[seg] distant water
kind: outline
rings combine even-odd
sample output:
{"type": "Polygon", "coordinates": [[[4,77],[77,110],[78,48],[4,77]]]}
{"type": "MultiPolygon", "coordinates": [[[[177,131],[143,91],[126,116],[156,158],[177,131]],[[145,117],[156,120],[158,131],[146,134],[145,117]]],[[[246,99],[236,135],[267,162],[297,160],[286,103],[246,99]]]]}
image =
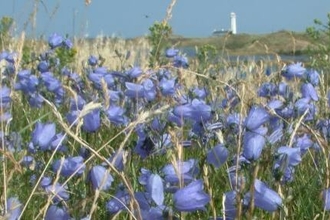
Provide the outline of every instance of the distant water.
{"type": "MultiPolygon", "coordinates": [[[[274,61],[278,58],[275,55],[271,54],[267,55],[242,55],[224,56],[223,58],[230,62],[243,61],[274,61]]],[[[310,61],[307,55],[295,55],[297,56],[289,55],[279,55],[283,61],[294,62],[306,62],[310,61]]],[[[192,58],[196,57],[196,51],[194,47],[181,47],[183,48],[179,48],[181,52],[192,58]]]]}

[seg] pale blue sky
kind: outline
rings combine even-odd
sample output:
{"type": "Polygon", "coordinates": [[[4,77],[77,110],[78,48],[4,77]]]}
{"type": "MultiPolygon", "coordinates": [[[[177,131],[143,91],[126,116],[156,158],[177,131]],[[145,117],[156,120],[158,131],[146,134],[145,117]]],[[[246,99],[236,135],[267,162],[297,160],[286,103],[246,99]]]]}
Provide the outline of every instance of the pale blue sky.
{"type": "MultiPolygon", "coordinates": [[[[0,17],[5,16],[13,16],[17,22],[17,32],[19,33],[33,11],[34,4],[37,3],[38,7],[38,14],[36,22],[36,29],[34,33],[37,36],[43,34],[47,36],[54,32],[65,34],[81,36],[95,36],[100,34],[109,35],[113,34],[126,38],[146,35],[150,26],[156,21],[161,21],[165,17],[167,8],[171,1],[169,0],[93,0],[90,6],[86,7],[83,0],[0,0],[0,17]]],[[[177,0],[170,23],[175,34],[190,37],[209,37],[214,29],[230,29],[230,12],[235,12],[237,16],[237,33],[269,33],[284,29],[301,32],[305,30],[307,26],[313,25],[313,19],[317,18],[326,22],[326,16],[330,11],[330,0],[284,0],[177,0]]],[[[32,33],[31,22],[27,29],[29,36],[32,33]]]]}

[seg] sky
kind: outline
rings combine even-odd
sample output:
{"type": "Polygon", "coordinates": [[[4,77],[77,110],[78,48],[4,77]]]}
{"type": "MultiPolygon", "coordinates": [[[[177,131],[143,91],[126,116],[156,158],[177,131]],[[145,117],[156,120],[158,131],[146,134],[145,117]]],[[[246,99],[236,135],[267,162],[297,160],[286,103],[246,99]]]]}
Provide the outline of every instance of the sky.
{"type": "MultiPolygon", "coordinates": [[[[64,35],[84,37],[94,37],[98,35],[115,36],[126,38],[131,38],[148,35],[148,29],[154,22],[163,20],[171,0],[91,0],[90,6],[85,6],[85,0],[0,0],[0,17],[5,16],[13,17],[16,22],[15,34],[19,34],[23,29],[31,37],[48,36],[55,32],[64,35]],[[33,12],[37,8],[37,15],[33,25],[30,18],[33,12]]],[[[172,12],[172,17],[169,22],[175,35],[179,35],[187,37],[209,37],[215,29],[230,29],[230,13],[235,11],[237,19],[237,33],[262,34],[285,30],[304,32],[307,26],[312,26],[315,18],[327,22],[327,13],[330,13],[330,0],[210,0],[177,0],[172,12]]]]}

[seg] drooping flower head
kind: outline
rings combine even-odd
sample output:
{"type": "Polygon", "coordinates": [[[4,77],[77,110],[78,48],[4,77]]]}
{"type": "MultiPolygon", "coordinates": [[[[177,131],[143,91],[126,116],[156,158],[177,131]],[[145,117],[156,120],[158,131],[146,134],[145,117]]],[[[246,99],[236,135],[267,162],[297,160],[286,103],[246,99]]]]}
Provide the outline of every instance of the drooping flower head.
{"type": "Polygon", "coordinates": [[[48,43],[51,48],[52,49],[53,49],[62,45],[63,41],[63,37],[59,35],[56,33],[55,33],[51,35],[48,40],[48,43]]]}
{"type": "MultiPolygon", "coordinates": [[[[254,205],[257,207],[269,212],[273,212],[279,209],[279,208],[282,204],[282,199],[279,195],[278,193],[271,189],[263,182],[255,178],[254,183],[254,205]]],[[[245,204],[249,204],[251,199],[251,195],[249,191],[244,197],[244,202],[245,204]]]]}
{"type": "Polygon", "coordinates": [[[32,142],[35,147],[39,147],[41,151],[49,150],[51,147],[51,143],[56,134],[56,128],[55,123],[48,123],[44,124],[40,122],[37,122],[34,130],[32,134],[32,142]]]}
{"type": "Polygon", "coordinates": [[[290,80],[291,79],[296,77],[300,78],[303,77],[306,72],[306,69],[301,65],[303,64],[299,62],[297,63],[291,64],[286,67],[282,72],[282,76],[290,80]]]}
{"type": "Polygon", "coordinates": [[[89,178],[92,184],[94,190],[98,189],[101,190],[108,190],[111,186],[112,183],[114,179],[106,168],[102,166],[95,166],[90,170],[89,174],[89,178]]]}
{"type": "Polygon", "coordinates": [[[207,156],[207,161],[208,163],[213,165],[214,167],[218,168],[224,163],[225,163],[228,157],[229,153],[227,149],[221,144],[219,144],[215,146],[215,147],[208,151],[207,156]]]}
{"type": "Polygon", "coordinates": [[[60,207],[56,205],[51,205],[48,209],[46,213],[45,220],[69,220],[70,218],[70,216],[68,212],[65,207],[60,207]]]}
{"type": "Polygon", "coordinates": [[[191,212],[198,210],[205,210],[205,206],[210,200],[210,196],[204,192],[203,187],[203,181],[201,180],[195,180],[185,187],[176,191],[173,197],[174,201],[174,205],[175,207],[178,211],[191,212]]]}
{"type": "Polygon", "coordinates": [[[66,158],[63,160],[61,159],[57,160],[54,162],[52,167],[53,167],[54,172],[58,172],[60,169],[60,174],[65,177],[68,177],[75,173],[75,175],[82,175],[86,166],[85,166],[83,157],[79,156],[75,156],[77,157],[70,157],[66,158]]]}

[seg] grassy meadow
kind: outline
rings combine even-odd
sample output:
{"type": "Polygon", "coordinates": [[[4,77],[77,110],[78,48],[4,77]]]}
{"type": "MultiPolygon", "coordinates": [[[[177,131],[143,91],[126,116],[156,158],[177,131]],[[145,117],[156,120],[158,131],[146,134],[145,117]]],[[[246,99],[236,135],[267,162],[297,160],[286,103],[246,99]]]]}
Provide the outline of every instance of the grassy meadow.
{"type": "MultiPolygon", "coordinates": [[[[306,50],[309,44],[306,35],[283,31],[263,36],[244,35],[216,37],[201,40],[176,37],[160,38],[153,39],[139,38],[129,40],[100,36],[95,39],[68,38],[54,34],[43,41],[31,39],[21,33],[18,38],[10,39],[6,45],[1,44],[0,61],[1,86],[0,91],[1,160],[0,165],[0,219],[165,219],[330,219],[330,185],[329,146],[330,134],[328,73],[321,69],[313,69],[307,64],[283,61],[280,54],[298,54],[306,50]],[[277,59],[267,59],[231,62],[227,58],[227,54],[240,55],[265,54],[274,55],[277,59]],[[177,48],[195,46],[198,50],[196,58],[189,58],[177,48]],[[152,40],[160,43],[156,50],[152,40]]],[[[163,24],[168,21],[175,2],[173,0],[163,24]]]]}

